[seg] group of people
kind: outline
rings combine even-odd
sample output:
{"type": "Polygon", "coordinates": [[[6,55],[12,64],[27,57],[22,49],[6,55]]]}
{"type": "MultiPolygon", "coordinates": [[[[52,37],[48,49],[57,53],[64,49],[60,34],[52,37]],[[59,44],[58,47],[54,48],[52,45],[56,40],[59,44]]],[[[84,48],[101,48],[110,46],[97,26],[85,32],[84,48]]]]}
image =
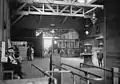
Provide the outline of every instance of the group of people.
{"type": "MultiPolygon", "coordinates": [[[[22,57],[20,56],[20,52],[18,46],[16,45],[11,46],[13,47],[8,48],[8,50],[6,52],[7,62],[3,63],[3,70],[12,70],[14,73],[14,75],[13,75],[15,79],[22,79],[24,74],[23,75],[21,63],[22,61],[22,57]]],[[[34,59],[34,50],[30,44],[27,49],[27,59],[31,61],[32,60],[34,59]]]]}
{"type": "Polygon", "coordinates": [[[28,61],[32,61],[34,58],[34,50],[32,46],[33,45],[28,45],[27,52],[27,59],[28,61]]]}
{"type": "Polygon", "coordinates": [[[15,45],[12,47],[8,48],[8,50],[6,52],[6,56],[8,59],[9,60],[5,63],[3,63],[3,69],[6,70],[12,70],[14,73],[14,78],[16,78],[19,79],[17,78],[21,79],[23,78],[22,74],[23,76],[21,64],[21,59],[22,59],[19,54],[19,50],[17,46],[15,45]]]}

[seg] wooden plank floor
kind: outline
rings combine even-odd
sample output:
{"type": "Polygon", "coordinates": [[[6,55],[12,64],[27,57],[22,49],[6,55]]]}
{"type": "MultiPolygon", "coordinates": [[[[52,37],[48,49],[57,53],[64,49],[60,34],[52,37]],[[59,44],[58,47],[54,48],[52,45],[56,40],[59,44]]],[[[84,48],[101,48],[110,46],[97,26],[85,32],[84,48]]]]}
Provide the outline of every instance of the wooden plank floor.
{"type": "MultiPolygon", "coordinates": [[[[26,81],[32,78],[36,78],[40,79],[39,78],[43,77],[41,73],[34,68],[31,68],[31,64],[34,64],[39,67],[44,69],[45,71],[49,71],[49,58],[42,58],[42,59],[40,58],[36,58],[32,61],[23,61],[22,64],[22,68],[23,66],[22,70],[25,74],[24,80],[26,81]]],[[[82,60],[84,59],[76,58],[62,58],[61,61],[63,63],[65,63],[76,67],[79,68],[79,64],[84,61],[82,60]]],[[[62,77],[63,76],[62,80],[63,78],[62,84],[73,84],[73,79],[70,73],[63,73],[62,77]]],[[[104,76],[104,72],[101,70],[94,68],[81,68],[84,70],[97,74],[103,77],[104,76]]],[[[81,72],[77,70],[73,69],[69,67],[67,67],[63,66],[69,70],[74,71],[74,72],[84,76],[84,73],[81,72]]],[[[81,81],[79,77],[76,77],[76,84],[80,84],[82,82],[84,81],[81,81]]],[[[98,83],[98,81],[92,81],[92,84],[104,84],[103,81],[98,83]]],[[[111,84],[111,80],[110,82],[111,79],[106,80],[110,83],[106,83],[108,84],[111,84]]],[[[2,84],[1,82],[0,84],[2,84]]],[[[17,82],[16,84],[18,84],[17,82]]],[[[82,84],[84,84],[83,82],[82,84]]]]}
{"type": "Polygon", "coordinates": [[[48,78],[30,78],[32,79],[28,79],[14,80],[10,80],[4,81],[0,81],[0,84],[48,84],[48,78]]]}
{"type": "MultiPolygon", "coordinates": [[[[34,61],[24,61],[23,64],[23,70],[26,74],[26,77],[24,78],[30,78],[35,77],[33,78],[42,77],[42,74],[34,68],[30,68],[32,67],[29,65],[34,64],[39,67],[44,69],[46,71],[50,70],[49,69],[49,58],[45,58],[41,59],[42,58],[38,58],[36,59],[32,60],[34,61]]],[[[83,62],[83,59],[77,58],[62,58],[61,61],[63,63],[65,63],[76,67],[79,68],[81,62],[83,62]]],[[[62,83],[65,84],[73,84],[73,80],[71,74],[69,73],[63,73],[63,78],[61,79],[63,79],[62,83]]],[[[90,68],[81,68],[83,69],[90,72],[103,76],[104,76],[104,75],[103,71],[99,70],[100,69],[90,68]]],[[[73,71],[79,74],[84,76],[84,73],[81,72],[77,70],[67,67],[63,66],[69,70],[73,71]]],[[[80,82],[80,78],[78,77],[76,77],[76,84],[79,84],[80,82]]]]}

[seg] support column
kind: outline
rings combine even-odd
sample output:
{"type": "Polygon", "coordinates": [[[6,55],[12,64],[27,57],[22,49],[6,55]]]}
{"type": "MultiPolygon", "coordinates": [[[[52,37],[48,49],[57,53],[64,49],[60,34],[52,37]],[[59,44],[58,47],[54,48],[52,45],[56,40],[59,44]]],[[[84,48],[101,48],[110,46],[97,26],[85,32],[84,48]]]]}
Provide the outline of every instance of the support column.
{"type": "Polygon", "coordinates": [[[0,41],[4,40],[3,39],[3,0],[0,0],[0,41]]]}
{"type": "Polygon", "coordinates": [[[8,45],[8,38],[10,41],[10,16],[9,18],[10,13],[9,10],[10,12],[9,7],[9,1],[8,0],[4,0],[5,3],[4,14],[5,27],[4,30],[5,28],[4,32],[5,30],[4,35],[4,40],[6,43],[6,49],[11,46],[8,45]]]}
{"type": "MultiPolygon", "coordinates": [[[[107,48],[107,40],[106,42],[107,38],[107,34],[106,21],[106,7],[104,10],[104,23],[103,36],[104,36],[103,43],[104,43],[103,54],[104,58],[103,56],[104,61],[103,59],[104,63],[104,68],[107,68],[106,61],[107,63],[106,58],[107,54],[106,56],[107,48]]],[[[105,79],[104,84],[106,84],[106,79],[107,81],[106,76],[106,71],[104,71],[104,77],[105,79]]]]}
{"type": "MultiPolygon", "coordinates": [[[[0,44],[3,39],[3,0],[0,0],[0,44]]],[[[2,80],[2,75],[1,75],[2,74],[2,65],[0,61],[0,80],[2,80]]],[[[1,55],[0,55],[0,58],[1,58],[1,55]]],[[[0,47],[1,48],[1,46],[0,47]]],[[[0,54],[1,54],[1,53],[0,54]]]]}

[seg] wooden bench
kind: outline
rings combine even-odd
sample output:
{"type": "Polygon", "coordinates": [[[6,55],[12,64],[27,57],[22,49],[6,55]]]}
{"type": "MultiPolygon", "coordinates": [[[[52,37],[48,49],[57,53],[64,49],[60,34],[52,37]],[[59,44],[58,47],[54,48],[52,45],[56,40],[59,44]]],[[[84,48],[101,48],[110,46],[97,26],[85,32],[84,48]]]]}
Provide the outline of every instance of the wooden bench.
{"type": "Polygon", "coordinates": [[[6,73],[10,73],[11,75],[11,79],[13,79],[13,74],[15,73],[11,70],[3,70],[3,77],[4,77],[6,73]]]}

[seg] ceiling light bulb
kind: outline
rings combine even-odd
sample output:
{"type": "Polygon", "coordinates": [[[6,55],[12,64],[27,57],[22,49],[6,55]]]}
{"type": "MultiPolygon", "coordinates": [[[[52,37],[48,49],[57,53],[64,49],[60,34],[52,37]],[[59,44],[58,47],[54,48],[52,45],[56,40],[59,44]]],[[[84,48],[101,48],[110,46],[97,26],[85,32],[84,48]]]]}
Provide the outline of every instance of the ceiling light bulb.
{"type": "Polygon", "coordinates": [[[85,31],[85,34],[88,35],[89,33],[89,31],[85,31]]]}
{"type": "Polygon", "coordinates": [[[54,44],[57,44],[57,41],[54,41],[54,44]]]}
{"type": "Polygon", "coordinates": [[[89,27],[88,23],[87,25],[86,23],[85,27],[89,27]]]}

